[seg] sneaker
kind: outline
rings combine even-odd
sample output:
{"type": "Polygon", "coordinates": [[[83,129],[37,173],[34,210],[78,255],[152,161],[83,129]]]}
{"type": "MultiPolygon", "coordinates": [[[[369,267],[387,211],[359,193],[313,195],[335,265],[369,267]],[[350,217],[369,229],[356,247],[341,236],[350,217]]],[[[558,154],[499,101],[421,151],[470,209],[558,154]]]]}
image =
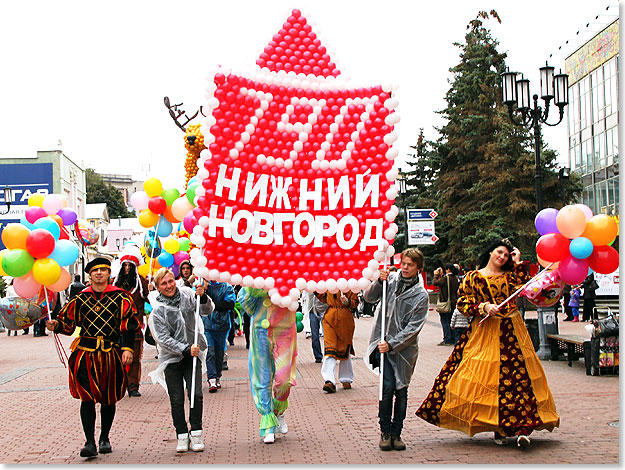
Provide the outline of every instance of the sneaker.
{"type": "Polygon", "coordinates": [[[282,434],[287,434],[288,430],[288,426],[285,420],[284,415],[283,413],[282,415],[281,415],[277,417],[278,423],[278,432],[282,434]]]}
{"type": "Polygon", "coordinates": [[[188,432],[183,434],[178,434],[177,437],[178,438],[177,443],[176,452],[178,453],[187,452],[189,449],[189,436],[188,432]]]}
{"type": "Polygon", "coordinates": [[[216,379],[210,379],[208,380],[209,388],[209,393],[216,393],[217,391],[217,386],[216,379]]]}
{"type": "Polygon", "coordinates": [[[264,438],[264,440],[263,440],[265,444],[271,444],[275,442],[275,434],[273,433],[267,433],[264,438]]]}
{"type": "Polygon", "coordinates": [[[100,438],[99,443],[99,453],[102,454],[107,454],[112,452],[112,448],[109,439],[100,438]]]}
{"type": "Polygon", "coordinates": [[[402,441],[400,436],[391,436],[391,445],[393,449],[398,451],[402,451],[406,449],[406,444],[402,441]]]}
{"type": "Polygon", "coordinates": [[[507,441],[506,437],[503,436],[497,432],[494,432],[494,440],[495,444],[503,446],[503,445],[507,445],[507,441]]]}
{"type": "Polygon", "coordinates": [[[190,449],[194,452],[202,452],[205,448],[204,444],[202,440],[202,430],[195,430],[190,432],[189,436],[190,438],[190,449]]]}
{"type": "Polygon", "coordinates": [[[517,446],[522,449],[528,448],[529,447],[531,442],[529,436],[519,435],[517,438],[517,446]]]}
{"type": "Polygon", "coordinates": [[[217,389],[221,389],[222,387],[222,386],[220,382],[220,378],[216,378],[215,381],[216,379],[216,385],[217,389]]]}
{"type": "Polygon", "coordinates": [[[392,448],[391,436],[390,433],[381,433],[381,437],[379,443],[379,448],[383,451],[390,451],[392,448]]]}
{"type": "Polygon", "coordinates": [[[350,382],[343,382],[342,385],[343,389],[347,389],[346,390],[353,388],[352,387],[350,382]]]}
{"type": "Polygon", "coordinates": [[[336,388],[334,384],[330,381],[326,381],[322,389],[326,392],[329,393],[334,393],[336,392],[336,388]]]}
{"type": "Polygon", "coordinates": [[[88,459],[96,457],[98,453],[96,447],[95,442],[93,441],[86,441],[85,446],[81,449],[80,454],[80,456],[88,459]]]}

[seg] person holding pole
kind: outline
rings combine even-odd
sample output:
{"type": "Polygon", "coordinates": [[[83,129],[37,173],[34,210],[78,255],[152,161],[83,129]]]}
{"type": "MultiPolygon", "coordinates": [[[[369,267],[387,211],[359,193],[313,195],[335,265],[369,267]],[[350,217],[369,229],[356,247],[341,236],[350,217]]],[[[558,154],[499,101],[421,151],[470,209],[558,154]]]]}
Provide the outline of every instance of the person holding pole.
{"type": "Polygon", "coordinates": [[[380,277],[364,294],[365,301],[372,303],[382,300],[364,360],[371,369],[380,368],[381,396],[379,402],[379,420],[381,435],[379,446],[381,450],[405,450],[406,446],[401,437],[407,406],[407,393],[418,355],[418,336],[427,318],[429,302],[420,273],[424,265],[424,256],[418,248],[408,248],[401,253],[401,270],[390,275],[387,269],[380,270],[380,277]]]}
{"type": "Polygon", "coordinates": [[[535,430],[544,429],[551,431],[559,425],[559,418],[541,363],[536,354],[526,327],[514,299],[530,281],[529,263],[521,261],[521,254],[508,239],[497,239],[489,245],[479,260],[480,269],[467,273],[459,289],[457,308],[462,314],[476,318],[461,337],[434,383],[432,389],[415,414],[435,426],[461,431],[471,436],[479,432],[494,432],[495,444],[507,445],[506,437],[516,437],[517,447],[524,448],[530,444],[529,434],[535,430]]]}
{"type": "Polygon", "coordinates": [[[55,333],[71,336],[77,327],[80,327],[80,334],[71,345],[72,352],[68,361],[70,394],[81,401],[80,414],[86,442],[80,453],[81,457],[92,458],[98,455],[94,437],[96,416],[95,403],[101,403],[101,430],[99,440],[99,453],[103,454],[112,452],[109,434],[114,419],[116,402],[124,396],[127,386],[127,373],[125,368],[130,366],[133,361],[133,352],[135,337],[135,330],[140,327],[136,308],[129,294],[120,288],[109,285],[110,268],[111,263],[108,259],[97,257],[87,264],[86,268],[91,280],[91,285],[72,298],[62,309],[55,320],[47,320],[46,325],[47,329],[55,333]]]}
{"type": "Polygon", "coordinates": [[[214,304],[205,293],[203,284],[197,285],[195,292],[189,287],[176,285],[173,272],[167,268],[161,268],[155,273],[154,280],[159,294],[150,298],[153,309],[148,321],[153,336],[158,346],[159,367],[149,374],[153,381],[161,384],[167,390],[170,400],[172,420],[177,434],[177,443],[176,452],[185,452],[190,449],[195,452],[204,451],[204,444],[202,440],[202,414],[203,406],[201,381],[203,356],[206,356],[207,344],[203,332],[203,325],[197,314],[207,316],[214,310],[214,304]],[[189,416],[190,432],[185,418],[185,409],[184,386],[185,382],[190,404],[189,416]]]}

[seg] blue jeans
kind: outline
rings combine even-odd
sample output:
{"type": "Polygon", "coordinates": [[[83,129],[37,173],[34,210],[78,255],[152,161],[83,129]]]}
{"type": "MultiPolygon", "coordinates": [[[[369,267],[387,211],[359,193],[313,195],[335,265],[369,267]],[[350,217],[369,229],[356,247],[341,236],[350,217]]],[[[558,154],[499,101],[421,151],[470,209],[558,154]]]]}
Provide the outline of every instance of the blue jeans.
{"type": "Polygon", "coordinates": [[[439,313],[441,325],[443,330],[443,341],[447,344],[453,344],[453,337],[450,325],[451,322],[452,312],[447,313],[439,313]]]}
{"type": "MultiPolygon", "coordinates": [[[[382,401],[379,402],[379,419],[380,429],[382,433],[389,433],[393,436],[400,436],[403,428],[403,422],[406,416],[407,408],[407,395],[408,387],[396,389],[395,376],[392,366],[388,359],[388,355],[385,353],[384,362],[383,391],[382,396],[382,401]],[[393,407],[393,397],[395,397],[394,410],[393,407]]],[[[376,354],[379,362],[379,353],[376,349],[376,354]]]]}
{"type": "Polygon", "coordinates": [[[465,328],[453,328],[452,331],[453,338],[454,342],[456,345],[464,331],[467,329],[465,328]]]}
{"type": "Polygon", "coordinates": [[[309,313],[311,332],[311,339],[313,352],[315,359],[323,359],[323,354],[321,349],[320,340],[320,329],[321,319],[319,319],[315,313],[311,312],[309,313]]]}
{"type": "Polygon", "coordinates": [[[220,378],[222,375],[222,371],[224,355],[226,344],[226,340],[229,330],[215,330],[205,329],[205,335],[208,346],[206,360],[207,381],[209,379],[220,378]]]}

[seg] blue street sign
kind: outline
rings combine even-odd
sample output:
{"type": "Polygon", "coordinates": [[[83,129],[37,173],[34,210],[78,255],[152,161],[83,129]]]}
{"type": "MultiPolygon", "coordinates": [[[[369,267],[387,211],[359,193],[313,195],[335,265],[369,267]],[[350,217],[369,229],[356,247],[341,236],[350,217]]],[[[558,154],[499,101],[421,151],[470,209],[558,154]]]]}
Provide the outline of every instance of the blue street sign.
{"type": "Polygon", "coordinates": [[[408,220],[432,220],[437,217],[438,213],[432,209],[408,209],[408,220]]]}

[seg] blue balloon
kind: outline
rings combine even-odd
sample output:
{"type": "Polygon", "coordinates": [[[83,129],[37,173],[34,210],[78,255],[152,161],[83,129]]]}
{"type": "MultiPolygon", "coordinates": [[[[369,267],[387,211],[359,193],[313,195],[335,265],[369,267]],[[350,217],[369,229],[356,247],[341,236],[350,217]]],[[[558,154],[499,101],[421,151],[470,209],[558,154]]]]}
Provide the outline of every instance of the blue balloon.
{"type": "Polygon", "coordinates": [[[158,261],[161,266],[166,267],[170,267],[174,262],[174,256],[169,253],[165,251],[163,251],[158,257],[158,261]]]}
{"type": "Polygon", "coordinates": [[[158,230],[157,235],[160,237],[166,237],[170,235],[173,227],[171,222],[170,222],[165,218],[162,215],[158,224],[158,230]]]}
{"type": "Polygon", "coordinates": [[[144,305],[144,312],[147,313],[151,313],[153,309],[150,303],[149,302],[145,302],[144,305]]]}
{"type": "Polygon", "coordinates": [[[570,242],[569,248],[571,256],[577,259],[586,259],[592,254],[593,250],[593,246],[592,242],[588,238],[582,237],[577,237],[570,242]]]}
{"type": "Polygon", "coordinates": [[[60,228],[58,224],[52,219],[48,217],[42,217],[36,221],[33,225],[36,228],[41,228],[46,230],[50,232],[58,242],[60,235],[60,228]]]}
{"type": "Polygon", "coordinates": [[[78,259],[79,255],[79,250],[75,244],[68,240],[57,240],[54,250],[48,257],[54,260],[61,266],[68,266],[74,263],[78,259]]]}
{"type": "Polygon", "coordinates": [[[187,184],[187,188],[193,184],[193,183],[197,183],[198,181],[197,176],[195,176],[191,178],[187,184]]]}
{"type": "Polygon", "coordinates": [[[26,219],[25,215],[23,215],[20,220],[20,223],[25,226],[29,229],[32,230],[36,228],[33,224],[32,224],[26,219]]]}

